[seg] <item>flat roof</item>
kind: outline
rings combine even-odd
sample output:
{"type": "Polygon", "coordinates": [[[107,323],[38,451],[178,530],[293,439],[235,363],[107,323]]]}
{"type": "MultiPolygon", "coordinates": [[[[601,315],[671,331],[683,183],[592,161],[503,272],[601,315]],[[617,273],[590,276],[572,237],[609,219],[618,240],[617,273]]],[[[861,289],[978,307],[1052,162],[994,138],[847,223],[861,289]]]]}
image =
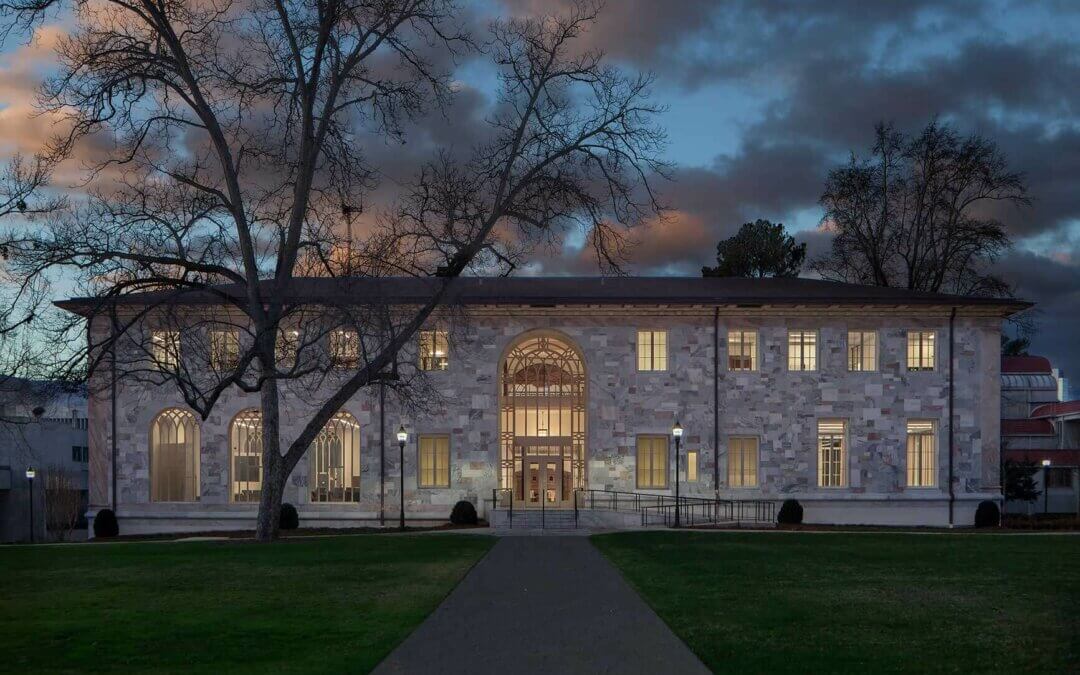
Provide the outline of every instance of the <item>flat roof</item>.
{"type": "MultiPolygon", "coordinates": [[[[375,301],[396,304],[420,304],[429,299],[444,281],[452,283],[444,301],[448,304],[481,305],[723,305],[870,305],[975,306],[998,307],[1010,314],[1025,309],[1033,304],[1018,299],[942,294],[887,287],[862,285],[804,278],[754,278],[667,276],[663,277],[518,277],[460,277],[452,280],[440,277],[309,277],[293,279],[286,290],[278,292],[272,280],[262,281],[264,295],[272,294],[287,303],[343,304],[375,301]]],[[[85,297],[59,301],[55,305],[78,314],[89,314],[105,306],[191,305],[220,304],[228,298],[243,299],[243,287],[238,284],[225,284],[211,288],[158,290],[126,294],[112,299],[85,297]]]]}

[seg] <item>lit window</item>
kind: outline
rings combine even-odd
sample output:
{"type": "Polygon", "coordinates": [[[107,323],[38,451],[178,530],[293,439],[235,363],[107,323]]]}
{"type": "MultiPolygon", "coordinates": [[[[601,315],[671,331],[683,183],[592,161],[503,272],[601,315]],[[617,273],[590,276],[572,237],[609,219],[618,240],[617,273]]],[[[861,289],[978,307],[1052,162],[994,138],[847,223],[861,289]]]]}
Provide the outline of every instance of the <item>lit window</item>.
{"type": "Polygon", "coordinates": [[[259,502],[261,495],[262,473],[262,438],[261,411],[252,409],[243,411],[234,418],[230,426],[230,455],[231,477],[230,502],[259,502]]]}
{"type": "Polygon", "coordinates": [[[757,334],[753,331],[730,331],[728,335],[728,348],[729,370],[734,371],[752,371],[757,369],[757,334]]]}
{"type": "Polygon", "coordinates": [[[848,370],[853,371],[877,371],[877,334],[873,331],[848,331],[848,370]]]}
{"type": "Polygon", "coordinates": [[[72,446],[72,462],[87,463],[89,456],[89,450],[88,446],[72,446]]]}
{"type": "Polygon", "coordinates": [[[935,442],[934,421],[908,421],[907,426],[907,485],[911,487],[933,487],[936,483],[935,442]]]}
{"type": "Polygon", "coordinates": [[[346,330],[335,330],[330,335],[330,349],[332,362],[336,367],[352,369],[358,367],[359,361],[359,338],[356,331],[346,330]]]}
{"type": "Polygon", "coordinates": [[[157,415],[151,423],[150,432],[150,455],[149,459],[151,502],[190,502],[198,500],[200,481],[200,431],[194,415],[189,411],[178,409],[167,409],[157,415]]]}
{"type": "Polygon", "coordinates": [[[818,422],[818,465],[819,487],[843,487],[846,483],[846,452],[845,431],[846,423],[841,420],[823,420],[818,422]]]}
{"type": "Polygon", "coordinates": [[[220,331],[216,330],[210,332],[210,364],[212,369],[220,371],[231,370],[235,368],[239,361],[239,335],[237,331],[220,331]]]}
{"type": "Polygon", "coordinates": [[[418,480],[419,487],[426,488],[448,488],[450,484],[449,458],[449,435],[420,435],[418,445],[418,463],[419,469],[418,480]]]}
{"type": "Polygon", "coordinates": [[[790,371],[813,371],[817,369],[816,359],[817,351],[817,332],[812,330],[794,330],[788,332],[788,367],[790,371]]]}
{"type": "Polygon", "coordinates": [[[667,371],[667,331],[655,331],[639,330],[637,347],[638,351],[638,371],[667,371]]]}
{"type": "Polygon", "coordinates": [[[316,437],[309,449],[311,465],[309,481],[312,502],[360,502],[360,427],[353,415],[340,411],[328,422],[316,437]]]}
{"type": "Polygon", "coordinates": [[[933,371],[935,366],[935,333],[931,331],[908,331],[907,336],[907,370],[912,371],[933,371]]]}
{"type": "Polygon", "coordinates": [[[278,364],[291,368],[295,363],[298,352],[300,340],[300,331],[293,329],[279,330],[278,339],[276,345],[276,359],[278,364]]]}
{"type": "Polygon", "coordinates": [[[668,484],[668,436],[638,436],[637,441],[637,488],[666,488],[668,484]]]}
{"type": "Polygon", "coordinates": [[[420,369],[425,371],[440,370],[446,370],[449,364],[448,355],[448,335],[446,331],[422,330],[419,334],[420,369]]]}
{"type": "Polygon", "coordinates": [[[758,439],[754,437],[733,437],[729,439],[728,462],[728,486],[733,487],[756,487],[758,483],[758,439]]]}
{"type": "Polygon", "coordinates": [[[151,335],[152,356],[159,370],[174,370],[178,368],[180,356],[180,333],[176,331],[154,330],[151,335]]]}
{"type": "Polygon", "coordinates": [[[694,482],[698,481],[698,464],[699,454],[696,450],[687,452],[687,457],[686,480],[689,482],[694,482]]]}

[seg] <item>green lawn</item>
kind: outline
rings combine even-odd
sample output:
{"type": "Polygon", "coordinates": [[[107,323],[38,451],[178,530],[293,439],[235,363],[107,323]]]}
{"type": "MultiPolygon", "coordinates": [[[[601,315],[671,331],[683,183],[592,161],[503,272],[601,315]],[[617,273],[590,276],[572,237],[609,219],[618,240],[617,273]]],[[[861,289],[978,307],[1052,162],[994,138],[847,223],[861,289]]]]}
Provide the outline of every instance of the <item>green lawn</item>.
{"type": "Polygon", "coordinates": [[[907,672],[920,671],[999,672],[1017,671],[1080,672],[1080,536],[1009,536],[972,534],[706,533],[656,532],[603,535],[592,538],[661,616],[713,670],[731,672],[907,672]]]}
{"type": "Polygon", "coordinates": [[[369,670],[429,614],[493,543],[491,537],[452,535],[402,536],[360,536],[288,540],[269,545],[240,542],[156,543],[0,548],[0,670],[95,672],[126,670],[161,672],[364,672],[369,670]]]}

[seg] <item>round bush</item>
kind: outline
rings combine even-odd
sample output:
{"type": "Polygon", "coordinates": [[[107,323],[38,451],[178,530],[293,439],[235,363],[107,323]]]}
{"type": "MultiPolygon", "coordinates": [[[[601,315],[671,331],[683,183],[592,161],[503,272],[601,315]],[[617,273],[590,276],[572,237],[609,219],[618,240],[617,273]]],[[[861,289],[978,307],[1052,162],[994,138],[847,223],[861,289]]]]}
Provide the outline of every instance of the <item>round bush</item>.
{"type": "Polygon", "coordinates": [[[995,502],[989,501],[982,501],[978,506],[975,515],[974,523],[976,528],[997,527],[1000,523],[1000,513],[999,508],[995,502]]]}
{"type": "Polygon", "coordinates": [[[468,501],[463,500],[457,502],[454,506],[450,515],[450,523],[457,525],[474,525],[478,523],[478,518],[476,510],[473,504],[468,501]]]}
{"type": "Polygon", "coordinates": [[[109,538],[118,536],[119,532],[118,522],[114,512],[110,509],[101,509],[95,516],[93,523],[94,536],[97,538],[109,538]]]}
{"type": "Polygon", "coordinates": [[[789,499],[784,501],[777,516],[777,520],[778,524],[796,525],[802,523],[803,519],[803,508],[797,500],[789,499]]]}
{"type": "Polygon", "coordinates": [[[279,522],[279,528],[283,530],[292,530],[299,528],[299,520],[298,513],[295,507],[288,503],[284,503],[281,507],[279,522]]]}

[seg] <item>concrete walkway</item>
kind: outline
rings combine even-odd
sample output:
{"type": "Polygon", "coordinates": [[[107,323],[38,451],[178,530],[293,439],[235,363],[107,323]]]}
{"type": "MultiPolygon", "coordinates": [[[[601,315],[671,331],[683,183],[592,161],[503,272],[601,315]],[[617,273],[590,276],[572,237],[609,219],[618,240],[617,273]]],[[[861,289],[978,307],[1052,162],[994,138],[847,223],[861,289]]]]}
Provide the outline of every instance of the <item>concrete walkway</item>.
{"type": "Polygon", "coordinates": [[[503,537],[447,598],[403,643],[376,668],[374,673],[544,673],[608,673],[624,675],[639,673],[709,673],[702,663],[625,582],[616,569],[583,537],[503,537]]]}

